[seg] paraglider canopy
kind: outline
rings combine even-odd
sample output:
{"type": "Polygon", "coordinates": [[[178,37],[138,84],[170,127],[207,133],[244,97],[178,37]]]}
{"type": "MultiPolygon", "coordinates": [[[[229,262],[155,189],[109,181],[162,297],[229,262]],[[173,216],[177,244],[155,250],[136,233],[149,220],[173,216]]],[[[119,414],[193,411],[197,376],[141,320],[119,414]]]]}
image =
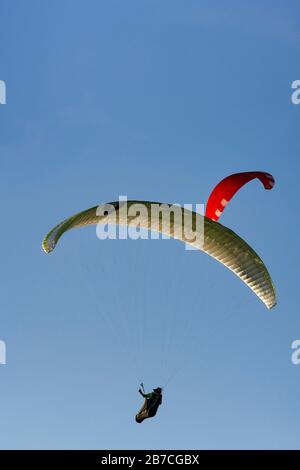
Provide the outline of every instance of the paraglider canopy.
{"type": "MultiPolygon", "coordinates": [[[[276,292],[270,275],[264,263],[255,251],[240,237],[230,229],[202,215],[181,207],[180,209],[182,217],[178,220],[171,220],[168,228],[161,224],[157,224],[156,230],[174,237],[174,233],[178,233],[177,239],[185,242],[206,253],[221,263],[233,272],[263,301],[267,308],[272,309],[276,304],[276,292]],[[198,235],[198,229],[194,230],[197,235],[195,241],[187,240],[183,237],[184,214],[189,214],[192,219],[192,227],[197,219],[203,219],[204,233],[204,241],[202,236],[201,227],[198,235]]],[[[131,220],[129,216],[130,210],[137,202],[150,210],[153,204],[160,204],[165,207],[170,207],[175,205],[132,200],[127,202],[127,211],[122,211],[120,201],[104,204],[87,209],[67,218],[54,227],[45,237],[42,244],[44,250],[47,254],[54,250],[60,237],[66,232],[77,227],[82,227],[93,224],[112,224],[127,225],[136,223],[137,219],[131,220]],[[107,206],[115,210],[107,211],[107,206]]],[[[152,226],[152,213],[148,211],[150,215],[139,221],[140,227],[147,229],[152,226]]]]}

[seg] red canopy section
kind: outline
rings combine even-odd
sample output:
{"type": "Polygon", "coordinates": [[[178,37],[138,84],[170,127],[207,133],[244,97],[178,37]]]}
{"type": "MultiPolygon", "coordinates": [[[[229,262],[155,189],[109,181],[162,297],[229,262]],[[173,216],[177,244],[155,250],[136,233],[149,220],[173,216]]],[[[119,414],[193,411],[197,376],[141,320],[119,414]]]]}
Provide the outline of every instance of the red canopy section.
{"type": "Polygon", "coordinates": [[[217,221],[221,215],[224,209],[238,190],[253,179],[259,179],[264,186],[264,188],[268,190],[272,189],[275,183],[274,177],[269,173],[257,171],[253,171],[251,172],[246,172],[233,174],[225,178],[217,184],[209,196],[206,208],[206,216],[212,220],[217,221]]]}

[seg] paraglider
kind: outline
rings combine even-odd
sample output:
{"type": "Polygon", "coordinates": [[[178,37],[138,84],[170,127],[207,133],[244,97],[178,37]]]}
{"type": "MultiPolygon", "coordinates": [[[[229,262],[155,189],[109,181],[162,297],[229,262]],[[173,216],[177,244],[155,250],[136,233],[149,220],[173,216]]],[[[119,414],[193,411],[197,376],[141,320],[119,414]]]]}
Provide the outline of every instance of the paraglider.
{"type": "MultiPolygon", "coordinates": [[[[74,228],[97,224],[97,235],[99,227],[124,226],[158,232],[168,237],[172,237],[204,252],[219,262],[230,270],[253,291],[269,310],[276,306],[276,294],[274,285],[270,275],[263,261],[250,245],[232,230],[220,224],[218,220],[227,204],[238,190],[247,183],[256,178],[260,180],[266,189],[271,189],[275,182],[273,176],[268,173],[255,171],[255,172],[236,173],[225,178],[213,189],[208,200],[205,215],[191,211],[181,206],[171,204],[147,201],[123,200],[98,205],[75,214],[56,225],[44,238],[42,244],[43,249],[47,254],[53,251],[62,235],[74,228]],[[158,218],[153,217],[152,209],[154,205],[158,206],[158,218]],[[164,224],[163,219],[164,213],[170,214],[169,224],[164,224]],[[176,206],[177,216],[171,214],[174,207],[176,206]],[[136,209],[136,205],[140,208],[134,215],[132,210],[136,209]],[[185,225],[189,236],[192,232],[193,237],[187,236],[185,225]]],[[[139,392],[145,400],[143,405],[135,417],[136,423],[141,423],[146,419],[154,417],[162,403],[162,387],[154,388],[152,392],[146,394],[142,383],[139,392]]]]}
{"type": "Polygon", "coordinates": [[[266,190],[272,189],[275,183],[274,177],[270,174],[265,172],[254,171],[252,172],[246,172],[233,174],[225,178],[218,183],[213,190],[210,195],[207,203],[205,216],[217,222],[225,208],[229,202],[239,189],[252,180],[256,178],[260,180],[266,190]]]}
{"type": "Polygon", "coordinates": [[[139,392],[145,400],[145,401],[142,407],[135,417],[136,423],[142,423],[146,419],[151,418],[155,416],[159,407],[162,403],[162,388],[160,387],[155,388],[151,393],[145,393],[144,388],[142,383],[141,388],[138,390],[139,392]]]}

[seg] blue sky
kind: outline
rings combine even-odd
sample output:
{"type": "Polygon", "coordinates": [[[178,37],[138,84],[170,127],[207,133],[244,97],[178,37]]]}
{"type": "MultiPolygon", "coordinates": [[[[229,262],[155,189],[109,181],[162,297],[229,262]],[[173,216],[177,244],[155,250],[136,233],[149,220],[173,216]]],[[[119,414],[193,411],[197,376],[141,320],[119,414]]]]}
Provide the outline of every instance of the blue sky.
{"type": "Polygon", "coordinates": [[[299,448],[299,394],[300,366],[291,365],[291,342],[300,338],[298,295],[299,238],[298,203],[300,106],[291,105],[291,83],[300,77],[298,56],[300,51],[299,3],[295,1],[102,1],[1,1],[1,48],[0,79],[7,83],[7,105],[0,105],[0,190],[2,216],[0,338],[7,344],[7,365],[0,367],[1,398],[0,415],[0,447],[4,449],[99,448],[209,448],[299,448]],[[222,223],[236,231],[256,249],[269,268],[278,291],[278,306],[270,312],[233,274],[201,252],[186,252],[178,241],[98,241],[93,227],[67,234],[52,255],[46,256],[41,249],[41,239],[52,226],[71,214],[101,202],[112,201],[124,194],[131,198],[183,203],[204,203],[216,182],[231,172],[265,169],[276,177],[275,190],[266,192],[254,181],[240,192],[222,216],[222,223]],[[165,385],[164,403],[156,418],[137,426],[133,417],[142,404],[136,390],[142,379],[147,387],[165,385]]]}

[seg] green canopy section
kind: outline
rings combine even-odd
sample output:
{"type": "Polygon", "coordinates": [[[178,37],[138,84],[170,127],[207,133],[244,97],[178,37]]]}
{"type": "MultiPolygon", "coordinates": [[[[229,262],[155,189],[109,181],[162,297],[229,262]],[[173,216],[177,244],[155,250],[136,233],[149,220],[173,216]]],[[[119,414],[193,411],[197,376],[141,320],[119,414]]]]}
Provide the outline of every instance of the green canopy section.
{"type": "Polygon", "coordinates": [[[60,237],[67,231],[76,228],[95,224],[108,225],[112,224],[121,225],[154,231],[170,236],[190,245],[208,254],[233,272],[254,292],[269,309],[273,308],[276,304],[276,292],[270,275],[264,263],[255,251],[240,237],[234,232],[221,224],[202,215],[188,210],[182,207],[164,203],[136,200],[123,202],[118,201],[99,205],[78,213],[66,219],[54,227],[46,236],[43,241],[42,246],[46,253],[53,251],[60,237]]]}

